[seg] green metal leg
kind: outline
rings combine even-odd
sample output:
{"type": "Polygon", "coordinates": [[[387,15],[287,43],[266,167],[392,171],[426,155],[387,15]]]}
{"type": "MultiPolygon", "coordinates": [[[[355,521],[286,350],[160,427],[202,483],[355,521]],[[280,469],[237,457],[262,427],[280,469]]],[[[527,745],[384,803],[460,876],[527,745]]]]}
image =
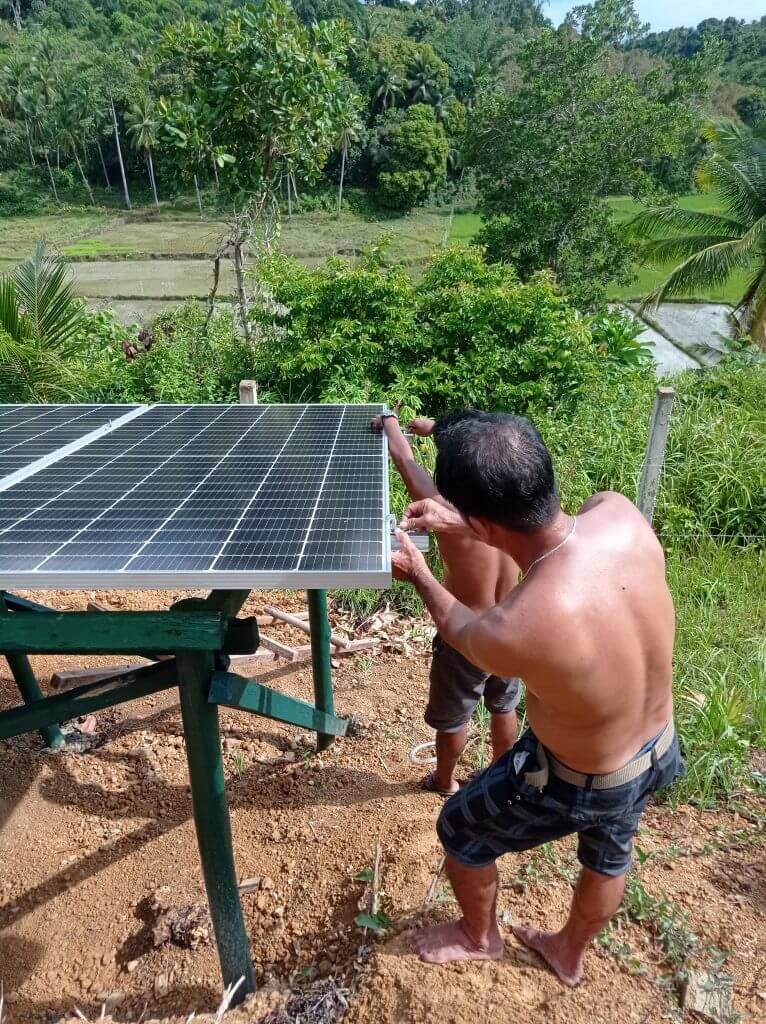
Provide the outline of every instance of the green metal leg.
{"type": "MultiPolygon", "coordinates": [[[[42,700],[43,696],[28,658],[23,653],[9,652],[5,656],[20,692],[26,704],[42,700]]],[[[60,749],[65,743],[65,738],[58,725],[47,725],[39,731],[47,746],[53,749],[60,749]]],[[[6,601],[6,596],[4,592],[0,592],[0,617],[10,615],[6,601]]]]}
{"type": "MultiPolygon", "coordinates": [[[[43,695],[29,661],[25,654],[14,653],[5,653],[6,658],[19,690],[26,704],[43,700],[43,695]]],[[[59,749],[65,745],[65,738],[58,725],[54,724],[40,728],[40,734],[47,746],[53,749],[59,749]]]]}
{"type": "MultiPolygon", "coordinates": [[[[327,598],[325,590],[310,590],[307,592],[311,635],[313,682],[316,708],[330,715],[334,715],[334,703],[332,685],[332,674],[330,644],[330,627],[327,610],[327,598]]],[[[334,737],[330,734],[319,732],[317,740],[317,750],[321,752],[330,746],[334,737]]]]}
{"type": "Polygon", "coordinates": [[[208,693],[214,665],[213,653],[178,652],[177,658],[180,698],[196,829],[204,878],[217,942],[224,984],[228,986],[244,978],[234,998],[235,1005],[256,988],[251,957],[237,886],[229,813],[225,787],[217,706],[208,703],[208,693]]]}

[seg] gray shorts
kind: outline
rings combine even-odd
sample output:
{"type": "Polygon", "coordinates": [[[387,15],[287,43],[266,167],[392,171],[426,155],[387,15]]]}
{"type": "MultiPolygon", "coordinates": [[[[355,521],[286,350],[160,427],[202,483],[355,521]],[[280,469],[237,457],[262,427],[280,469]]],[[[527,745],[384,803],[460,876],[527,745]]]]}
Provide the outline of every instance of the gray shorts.
{"type": "Polygon", "coordinates": [[[492,713],[509,713],[517,707],[521,694],[521,680],[517,678],[500,678],[474,666],[460,653],[445,642],[438,633],[433,638],[429,699],[424,718],[427,724],[438,732],[456,732],[468,723],[482,695],[487,709],[492,713]]]}

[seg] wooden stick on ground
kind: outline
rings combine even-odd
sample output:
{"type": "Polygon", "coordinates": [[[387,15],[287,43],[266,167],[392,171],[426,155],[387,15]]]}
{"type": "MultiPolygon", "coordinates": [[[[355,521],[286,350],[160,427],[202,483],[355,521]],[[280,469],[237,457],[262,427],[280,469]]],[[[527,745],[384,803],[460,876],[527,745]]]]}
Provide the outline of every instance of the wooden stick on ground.
{"type": "MultiPolygon", "coordinates": [[[[280,620],[297,628],[310,636],[310,626],[301,616],[286,612],[273,606],[265,606],[264,611],[275,618],[280,620]]],[[[331,633],[330,637],[330,641],[333,646],[344,648],[351,642],[347,638],[335,633],[331,633]]]]}
{"type": "Polygon", "coordinates": [[[442,855],[427,891],[423,903],[424,907],[425,906],[432,902],[435,896],[437,888],[443,872],[446,858],[442,855]]]}
{"type": "Polygon", "coordinates": [[[381,845],[378,841],[376,845],[373,866],[373,873],[371,893],[371,915],[374,919],[378,914],[380,910],[380,877],[381,845]]]}

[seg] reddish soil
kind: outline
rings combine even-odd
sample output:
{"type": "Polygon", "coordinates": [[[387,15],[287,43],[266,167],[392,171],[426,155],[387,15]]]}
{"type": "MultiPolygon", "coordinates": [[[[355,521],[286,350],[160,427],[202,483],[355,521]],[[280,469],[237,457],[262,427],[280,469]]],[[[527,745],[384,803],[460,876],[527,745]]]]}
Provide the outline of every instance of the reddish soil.
{"type": "MultiPolygon", "coordinates": [[[[411,921],[447,917],[456,913],[445,886],[436,887],[437,901],[423,906],[440,855],[433,825],[442,801],[418,790],[421,772],[407,761],[410,747],[430,735],[421,720],[427,684],[427,657],[386,654],[343,660],[334,675],[339,713],[357,715],[366,726],[362,738],[340,741],[320,757],[309,756],[309,737],[272,722],[223,710],[222,726],[238,875],[262,880],[260,887],[242,897],[261,993],[248,1009],[226,1017],[234,1024],[255,1023],[282,1001],[289,986],[330,975],[351,989],[348,1024],[489,1024],[496,1021],[574,1024],[681,1019],[672,987],[662,982],[675,972],[663,956],[656,934],[656,914],[613,935],[611,952],[597,945],[589,955],[585,985],[569,991],[508,933],[506,958],[499,962],[434,968],[421,963],[407,948],[405,930],[411,921]],[[384,939],[373,941],[353,924],[366,888],[354,875],[371,864],[376,843],[381,842],[383,904],[393,923],[384,939]]],[[[6,1000],[6,1024],[53,1021],[79,1010],[96,1021],[106,1000],[114,1022],[135,1022],[141,1014],[171,1022],[214,1011],[221,996],[215,947],[153,946],[151,905],[155,896],[179,908],[204,901],[177,704],[171,692],[98,714],[99,746],[86,753],[49,754],[35,734],[0,743],[0,969],[6,1000]]],[[[729,952],[724,971],[734,976],[734,1003],[745,1021],[766,1020],[766,868],[758,822],[765,809],[750,793],[741,795],[751,814],[654,807],[646,814],[640,847],[658,855],[644,867],[644,888],[683,907],[700,944],[691,959],[701,966],[709,960],[708,944],[729,952]]],[[[507,858],[501,863],[503,919],[551,927],[562,921],[571,891],[567,876],[574,869],[572,842],[563,842],[554,853],[507,858]]],[[[171,594],[66,594],[32,596],[62,608],[84,607],[89,596],[115,607],[166,607],[171,594]]],[[[261,669],[262,681],[305,699],[311,696],[310,667],[275,664],[261,669]]],[[[55,668],[126,662],[126,658],[33,658],[44,686],[55,668]]],[[[5,663],[0,661],[0,707],[18,703],[5,663]]],[[[303,635],[286,627],[267,631],[291,643],[305,643],[303,635]]],[[[263,596],[246,608],[255,612],[269,599],[263,596]]]]}

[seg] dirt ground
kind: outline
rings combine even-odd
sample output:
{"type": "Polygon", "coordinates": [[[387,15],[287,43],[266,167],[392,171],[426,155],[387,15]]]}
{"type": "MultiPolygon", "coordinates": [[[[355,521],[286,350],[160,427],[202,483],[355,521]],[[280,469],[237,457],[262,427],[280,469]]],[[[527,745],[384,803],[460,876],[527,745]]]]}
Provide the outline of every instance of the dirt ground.
{"type": "MultiPolygon", "coordinates": [[[[407,950],[406,929],[413,921],[445,918],[456,913],[447,885],[432,884],[440,853],[433,826],[442,801],[417,787],[423,771],[409,764],[409,749],[430,735],[422,721],[428,665],[426,653],[407,656],[388,653],[343,660],[334,672],[338,712],[358,716],[364,724],[362,737],[340,741],[319,757],[309,755],[309,739],[293,728],[223,709],[221,718],[238,875],[251,883],[242,900],[261,992],[247,1009],[225,1018],[235,1024],[255,1023],[284,1002],[288,991],[317,979],[334,979],[350,1006],[347,1024],[485,1024],[508,1021],[604,1024],[693,1019],[679,1010],[672,978],[687,954],[694,966],[719,969],[718,949],[727,955],[721,970],[734,978],[734,1004],[744,1021],[766,1021],[766,880],[761,825],[765,802],[743,793],[735,810],[651,807],[638,843],[648,857],[636,899],[646,899],[643,922],[623,925],[589,953],[585,985],[569,991],[507,932],[507,955],[501,962],[429,968],[407,950]],[[393,923],[377,940],[353,924],[370,893],[357,875],[372,864],[376,842],[381,844],[383,907],[393,923]]],[[[4,986],[7,1024],[57,1021],[79,1011],[96,1021],[105,1002],[115,1023],[154,1018],[179,1022],[214,1011],[221,997],[216,953],[209,941],[189,950],[168,942],[154,948],[155,901],[180,908],[204,902],[177,703],[172,691],[97,715],[98,745],[88,753],[48,754],[35,734],[0,743],[0,979],[4,986]]],[[[553,927],[563,919],[575,868],[571,841],[501,863],[501,920],[553,927]]],[[[115,607],[164,607],[171,594],[33,594],[61,608],[83,607],[89,596],[115,607]]],[[[264,666],[259,678],[296,696],[311,698],[311,674],[307,664],[264,666]]],[[[78,665],[121,663],[119,659],[39,658],[33,660],[44,685],[53,670],[78,665]]],[[[0,665],[0,708],[18,703],[4,660],[0,665]]],[[[270,633],[295,640],[287,627],[270,633]]]]}

